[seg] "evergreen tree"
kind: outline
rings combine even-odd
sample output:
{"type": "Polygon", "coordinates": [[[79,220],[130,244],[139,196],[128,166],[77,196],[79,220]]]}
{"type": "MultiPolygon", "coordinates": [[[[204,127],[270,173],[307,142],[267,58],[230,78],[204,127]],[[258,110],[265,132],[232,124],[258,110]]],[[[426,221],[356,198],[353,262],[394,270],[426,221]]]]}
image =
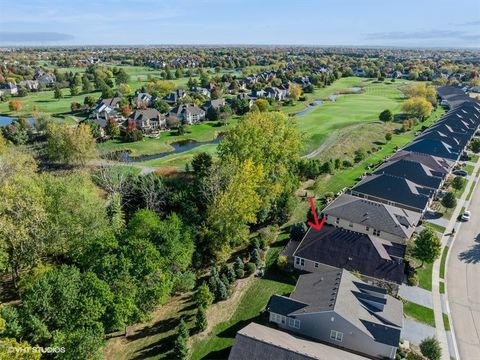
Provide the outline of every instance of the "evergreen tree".
{"type": "Polygon", "coordinates": [[[244,269],[244,264],[242,260],[238,256],[235,258],[234,265],[234,269],[236,270],[240,269],[244,269]]]}
{"type": "Polygon", "coordinates": [[[251,252],[251,257],[250,261],[256,265],[258,267],[260,263],[261,260],[260,259],[259,250],[257,249],[253,249],[251,252]]]}
{"type": "Polygon", "coordinates": [[[176,359],[181,360],[186,360],[188,359],[189,351],[187,344],[189,334],[187,326],[183,319],[180,322],[178,329],[177,336],[177,337],[174,344],[174,354],[176,359]]]}
{"type": "Polygon", "coordinates": [[[196,314],[195,325],[196,330],[199,332],[206,330],[208,324],[207,319],[206,312],[203,306],[199,306],[196,314]]]}

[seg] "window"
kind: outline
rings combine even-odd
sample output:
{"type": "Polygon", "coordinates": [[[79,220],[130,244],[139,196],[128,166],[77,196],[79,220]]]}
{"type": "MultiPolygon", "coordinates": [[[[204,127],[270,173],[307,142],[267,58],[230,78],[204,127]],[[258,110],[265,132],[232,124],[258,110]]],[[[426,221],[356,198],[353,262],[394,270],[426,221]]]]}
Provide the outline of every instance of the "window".
{"type": "Polygon", "coordinates": [[[319,267],[319,263],[315,262],[314,265],[315,268],[318,268],[319,267]]]}
{"type": "Polygon", "coordinates": [[[373,229],[373,235],[376,236],[380,236],[380,231],[375,229],[373,229]]]}
{"type": "Polygon", "coordinates": [[[337,217],[335,222],[337,223],[335,224],[339,224],[340,218],[337,217]]]}
{"type": "Polygon", "coordinates": [[[300,265],[302,268],[305,264],[305,261],[302,257],[300,260],[300,265]]]}
{"type": "Polygon", "coordinates": [[[340,342],[342,342],[343,338],[343,333],[335,330],[331,330],[330,338],[333,340],[340,342]]]}
{"type": "Polygon", "coordinates": [[[296,257],[295,260],[296,265],[299,265],[300,263],[300,258],[296,257]]]}
{"type": "Polygon", "coordinates": [[[291,318],[289,318],[289,327],[292,327],[298,329],[300,328],[300,320],[295,319],[291,318]]]}
{"type": "Polygon", "coordinates": [[[369,226],[366,226],[366,230],[368,233],[369,229],[369,226]]]}
{"type": "Polygon", "coordinates": [[[274,313],[271,313],[271,321],[280,324],[285,324],[286,322],[286,317],[282,315],[274,313]]]}

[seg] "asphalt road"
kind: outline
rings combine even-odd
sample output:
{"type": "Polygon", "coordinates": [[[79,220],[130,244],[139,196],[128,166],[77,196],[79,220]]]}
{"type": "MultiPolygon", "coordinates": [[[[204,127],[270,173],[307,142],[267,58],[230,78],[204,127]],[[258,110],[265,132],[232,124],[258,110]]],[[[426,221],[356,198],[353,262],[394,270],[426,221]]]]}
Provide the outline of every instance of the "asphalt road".
{"type": "Polygon", "coordinates": [[[453,324],[457,342],[460,358],[462,360],[476,360],[480,359],[480,185],[474,191],[471,203],[468,209],[472,212],[472,216],[469,222],[462,223],[458,231],[456,239],[451,249],[447,266],[447,292],[453,324]]]}

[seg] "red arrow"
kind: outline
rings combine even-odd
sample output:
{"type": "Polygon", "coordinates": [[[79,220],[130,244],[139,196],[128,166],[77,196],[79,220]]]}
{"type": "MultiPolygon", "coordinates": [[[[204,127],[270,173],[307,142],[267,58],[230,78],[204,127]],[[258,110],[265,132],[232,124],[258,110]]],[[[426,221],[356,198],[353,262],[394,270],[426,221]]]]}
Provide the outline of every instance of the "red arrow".
{"type": "Polygon", "coordinates": [[[322,228],[326,220],[323,216],[319,224],[316,208],[315,210],[315,207],[314,202],[312,197],[309,197],[310,204],[313,216],[314,216],[314,223],[310,222],[307,223],[308,225],[318,231],[322,228]]]}

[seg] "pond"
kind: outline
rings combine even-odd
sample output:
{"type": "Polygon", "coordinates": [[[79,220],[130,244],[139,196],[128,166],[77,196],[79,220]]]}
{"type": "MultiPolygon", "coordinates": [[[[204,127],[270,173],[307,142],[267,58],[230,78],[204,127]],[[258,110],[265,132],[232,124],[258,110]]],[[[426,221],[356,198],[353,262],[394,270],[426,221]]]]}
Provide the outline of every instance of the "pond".
{"type": "MultiPolygon", "coordinates": [[[[1,116],[0,114],[0,127],[2,126],[6,126],[11,124],[17,118],[13,118],[8,116],[1,116]]],[[[28,118],[30,125],[34,125],[34,119],[32,118],[28,118]]]]}
{"type": "Polygon", "coordinates": [[[143,162],[147,161],[161,158],[165,157],[169,155],[181,153],[186,152],[199,146],[209,144],[218,144],[222,139],[224,135],[220,135],[212,141],[203,142],[199,142],[194,140],[188,139],[171,143],[170,145],[175,149],[172,151],[149,155],[134,157],[130,156],[130,150],[124,151],[118,151],[113,153],[117,161],[129,163],[132,162],[143,162]]]}

